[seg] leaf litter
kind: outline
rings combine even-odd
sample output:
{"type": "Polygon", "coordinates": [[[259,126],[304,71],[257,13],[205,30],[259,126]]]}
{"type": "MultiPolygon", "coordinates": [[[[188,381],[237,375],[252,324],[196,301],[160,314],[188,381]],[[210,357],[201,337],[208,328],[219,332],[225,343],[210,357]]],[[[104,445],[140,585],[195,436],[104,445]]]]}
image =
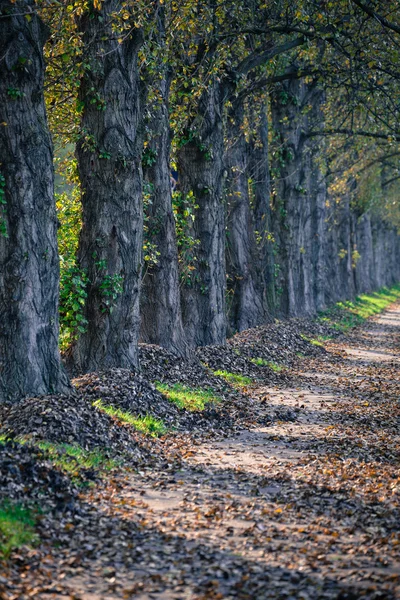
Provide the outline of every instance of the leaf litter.
{"type": "Polygon", "coordinates": [[[124,467],[115,469],[87,489],[75,488],[64,474],[57,471],[35,447],[9,442],[0,447],[0,471],[3,495],[37,501],[38,495],[47,507],[37,526],[41,544],[16,550],[9,561],[0,563],[0,598],[9,600],[31,598],[133,598],[240,599],[394,599],[400,596],[399,350],[400,305],[345,335],[336,335],[320,349],[303,338],[327,333],[308,321],[274,324],[239,334],[224,348],[203,349],[189,366],[156,347],[142,347],[142,375],[122,372],[93,374],[79,379],[77,397],[61,403],[66,409],[56,408],[58,398],[24,401],[19,412],[8,406],[0,418],[3,433],[60,437],[89,447],[106,447],[125,458],[124,467]],[[213,388],[224,400],[205,413],[188,414],[169,404],[146,380],[213,388]],[[158,440],[149,439],[102,413],[94,415],[93,401],[100,391],[100,397],[126,410],[145,411],[164,420],[176,430],[158,440]],[[253,383],[241,393],[211,373],[219,368],[250,377],[253,383]],[[247,359],[259,357],[286,365],[290,372],[276,373],[247,359]],[[54,418],[45,410],[54,405],[54,418]],[[72,411],[71,424],[64,424],[72,411]]]}

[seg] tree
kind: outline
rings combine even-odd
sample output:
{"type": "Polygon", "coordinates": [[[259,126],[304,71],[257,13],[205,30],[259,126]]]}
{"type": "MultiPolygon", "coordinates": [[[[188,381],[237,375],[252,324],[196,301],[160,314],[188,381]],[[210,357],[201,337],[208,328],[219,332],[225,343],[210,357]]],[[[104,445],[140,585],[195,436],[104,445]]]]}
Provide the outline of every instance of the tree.
{"type": "Polygon", "coordinates": [[[169,97],[172,73],[169,65],[163,60],[166,51],[165,36],[165,13],[163,5],[158,5],[155,18],[156,24],[155,38],[149,51],[154,50],[149,62],[147,78],[152,89],[152,99],[148,102],[146,126],[148,138],[143,156],[144,179],[147,185],[148,200],[146,209],[145,250],[145,271],[141,291],[141,341],[163,346],[177,355],[186,358],[190,357],[190,350],[183,327],[182,319],[176,230],[172,202],[171,168],[170,163],[171,137],[169,117],[169,97]],[[155,254],[152,260],[151,253],[155,254]]]}
{"type": "Polygon", "coordinates": [[[87,330],[81,335],[74,349],[74,362],[82,372],[113,367],[138,368],[139,296],[141,273],[143,219],[142,190],[143,102],[137,60],[143,38],[142,31],[134,26],[130,7],[117,0],[104,0],[98,9],[88,7],[78,19],[78,26],[82,34],[86,67],[79,90],[79,104],[82,114],[80,135],[76,149],[82,193],[83,221],[78,254],[80,267],[86,271],[89,280],[85,314],[88,324],[87,330]]]}
{"type": "Polygon", "coordinates": [[[251,210],[249,186],[250,166],[250,156],[249,145],[246,140],[244,119],[245,115],[243,101],[233,102],[227,120],[227,144],[225,162],[227,173],[226,188],[227,210],[227,240],[226,244],[229,320],[233,330],[240,331],[262,324],[267,320],[266,288],[263,273],[262,257],[257,246],[255,223],[255,213],[251,210]]]}
{"type": "Polygon", "coordinates": [[[69,392],[71,388],[61,364],[58,348],[58,296],[59,270],[56,233],[57,225],[54,195],[53,150],[47,123],[43,94],[44,65],[43,48],[48,32],[36,13],[35,3],[30,0],[22,0],[15,4],[7,0],[0,0],[0,158],[0,321],[0,401],[10,400],[15,401],[25,396],[69,392]]]}

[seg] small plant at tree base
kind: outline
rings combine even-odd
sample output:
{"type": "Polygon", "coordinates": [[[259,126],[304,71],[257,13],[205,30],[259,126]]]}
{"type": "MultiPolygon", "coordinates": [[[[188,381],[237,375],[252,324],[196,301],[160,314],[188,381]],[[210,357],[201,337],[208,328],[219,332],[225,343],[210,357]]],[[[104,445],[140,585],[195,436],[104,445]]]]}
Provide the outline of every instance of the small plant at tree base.
{"type": "Polygon", "coordinates": [[[87,286],[88,280],[85,271],[78,268],[75,264],[71,264],[68,268],[61,268],[60,279],[60,307],[59,311],[60,317],[60,344],[61,350],[66,350],[70,344],[78,338],[80,334],[86,332],[87,321],[84,315],[84,307],[87,296],[87,286]]]}
{"type": "MultiPolygon", "coordinates": [[[[57,214],[61,226],[58,230],[58,243],[60,258],[60,347],[63,352],[86,330],[87,322],[83,312],[87,294],[86,288],[88,282],[86,272],[78,267],[76,258],[81,220],[80,188],[75,186],[70,193],[56,194],[57,214]]],[[[75,168],[71,167],[72,174],[75,168]]]]}

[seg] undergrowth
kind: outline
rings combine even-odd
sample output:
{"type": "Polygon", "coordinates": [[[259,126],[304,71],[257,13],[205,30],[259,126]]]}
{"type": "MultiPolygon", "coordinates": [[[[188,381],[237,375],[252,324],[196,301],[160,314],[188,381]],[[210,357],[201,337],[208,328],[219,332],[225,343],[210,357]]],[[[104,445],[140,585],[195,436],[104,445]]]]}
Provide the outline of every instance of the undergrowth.
{"type": "Polygon", "coordinates": [[[228,383],[234,386],[234,387],[243,388],[253,383],[252,379],[249,377],[234,373],[229,372],[224,370],[218,370],[214,371],[214,375],[218,376],[224,379],[228,383]]]}
{"type": "Polygon", "coordinates": [[[211,389],[203,389],[193,388],[177,383],[172,385],[168,385],[160,382],[155,382],[156,389],[165,396],[179,408],[191,411],[202,411],[208,403],[217,402],[220,400],[211,389]]]}
{"type": "Polygon", "coordinates": [[[14,504],[8,501],[2,501],[0,504],[0,558],[8,558],[13,550],[25,545],[32,545],[39,539],[34,529],[35,523],[34,512],[20,504],[14,504]]]}
{"type": "Polygon", "coordinates": [[[250,361],[258,366],[266,366],[268,367],[275,372],[279,372],[285,369],[285,367],[275,362],[271,361],[269,361],[260,357],[256,357],[258,358],[251,358],[250,361]]]}
{"type": "Polygon", "coordinates": [[[37,442],[37,446],[47,454],[49,459],[53,465],[59,468],[66,473],[73,476],[79,475],[81,470],[88,469],[99,469],[105,471],[109,471],[117,466],[117,462],[109,458],[100,450],[93,450],[89,451],[84,449],[77,445],[60,444],[56,444],[46,441],[37,442]]]}
{"type": "Polygon", "coordinates": [[[369,294],[363,294],[357,297],[352,301],[347,301],[339,302],[329,309],[320,313],[319,320],[327,324],[340,331],[344,332],[352,328],[362,324],[370,317],[380,313],[397,300],[400,299],[400,283],[390,288],[383,288],[376,292],[369,294]]]}
{"type": "MultiPolygon", "coordinates": [[[[100,471],[108,471],[114,468],[118,465],[117,461],[106,456],[100,449],[92,450],[86,450],[75,444],[55,443],[48,441],[34,441],[30,438],[20,436],[13,439],[13,442],[19,444],[27,444],[42,451],[44,459],[49,461],[53,467],[57,468],[65,474],[70,476],[75,483],[79,483],[86,478],[84,471],[88,469],[96,469],[100,471]]],[[[0,443],[6,443],[9,439],[5,436],[0,436],[0,443]]]]}
{"type": "Polygon", "coordinates": [[[93,403],[94,406],[103,412],[116,419],[122,422],[133,426],[139,432],[155,437],[163,435],[167,432],[167,428],[161,419],[157,419],[150,415],[146,415],[145,417],[138,417],[129,412],[114,407],[103,403],[101,398],[93,403]]]}

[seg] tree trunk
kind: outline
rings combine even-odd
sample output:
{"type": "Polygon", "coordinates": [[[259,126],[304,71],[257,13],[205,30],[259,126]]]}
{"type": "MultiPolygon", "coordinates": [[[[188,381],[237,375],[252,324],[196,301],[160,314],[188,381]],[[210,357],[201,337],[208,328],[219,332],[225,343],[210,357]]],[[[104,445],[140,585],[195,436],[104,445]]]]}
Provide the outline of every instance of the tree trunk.
{"type": "Polygon", "coordinates": [[[327,305],[331,305],[342,299],[342,295],[339,271],[339,260],[340,262],[339,248],[338,211],[335,202],[335,198],[328,196],[328,204],[326,214],[325,251],[326,259],[326,270],[325,297],[327,305]]]}
{"type": "Polygon", "coordinates": [[[307,134],[318,117],[319,108],[311,110],[311,114],[303,114],[308,105],[319,105],[321,101],[321,94],[315,84],[306,84],[298,79],[285,83],[275,91],[272,101],[273,128],[278,135],[274,161],[275,179],[275,201],[274,210],[276,239],[278,251],[278,262],[280,269],[278,280],[281,313],[291,316],[311,315],[325,305],[324,288],[325,256],[324,257],[325,186],[318,160],[318,149],[315,143],[307,142],[307,134]]]}
{"type": "Polygon", "coordinates": [[[213,344],[224,344],[226,339],[225,294],[226,280],[225,257],[225,228],[224,205],[222,197],[223,179],[223,160],[224,142],[222,122],[223,100],[223,88],[218,82],[212,82],[202,96],[199,103],[197,119],[199,126],[187,135],[187,141],[178,151],[178,166],[179,188],[184,198],[192,191],[196,201],[195,219],[189,233],[199,241],[196,250],[196,271],[190,281],[184,282],[182,296],[183,319],[186,333],[189,343],[198,346],[213,344]]]}
{"type": "MultiPolygon", "coordinates": [[[[326,216],[327,188],[326,177],[322,167],[326,146],[324,138],[310,138],[307,143],[309,164],[309,179],[307,184],[311,213],[311,233],[310,259],[312,270],[312,293],[313,299],[312,304],[315,311],[323,310],[326,306],[325,294],[327,274],[326,239],[326,216]]],[[[324,124],[322,108],[324,97],[323,91],[315,87],[312,91],[311,107],[307,116],[307,126],[310,130],[315,127],[318,131],[323,129],[324,124]]]]}
{"type": "Polygon", "coordinates": [[[57,223],[54,196],[53,151],[47,123],[43,94],[44,65],[43,46],[48,33],[34,11],[34,3],[30,1],[20,2],[16,5],[8,1],[0,0],[0,160],[0,403],[7,400],[16,401],[25,396],[69,392],[71,388],[60,362],[58,343],[59,324],[58,307],[59,267],[57,245],[57,223]],[[30,19],[26,19],[23,13],[29,13],[30,19]]]}
{"type": "Polygon", "coordinates": [[[250,206],[249,185],[249,154],[244,132],[244,108],[242,104],[234,104],[228,119],[228,147],[226,153],[227,182],[226,187],[227,209],[227,233],[226,256],[228,281],[228,320],[233,331],[241,331],[264,323],[267,315],[262,264],[256,241],[254,219],[250,206]]]}
{"type": "Polygon", "coordinates": [[[356,250],[358,255],[354,257],[355,269],[356,293],[362,293],[371,292],[373,285],[373,248],[371,222],[369,213],[365,213],[360,216],[355,215],[356,250]]]}
{"type": "Polygon", "coordinates": [[[80,18],[79,25],[85,46],[85,60],[88,66],[81,81],[79,99],[82,109],[81,135],[76,151],[82,190],[83,224],[79,245],[78,257],[80,266],[87,271],[89,282],[86,307],[87,331],[80,337],[74,350],[74,360],[79,370],[86,372],[109,367],[138,368],[138,354],[137,345],[140,325],[139,308],[139,294],[141,270],[143,217],[142,210],[142,172],[141,159],[143,138],[142,115],[142,100],[140,96],[137,56],[142,40],[142,33],[135,29],[128,34],[124,33],[124,40],[120,44],[112,28],[113,14],[121,10],[121,2],[117,0],[105,0],[100,11],[93,10],[80,18]]]}
{"type": "Polygon", "coordinates": [[[174,215],[172,205],[172,193],[170,163],[170,136],[168,102],[170,78],[163,74],[159,82],[159,91],[160,101],[151,107],[148,128],[152,134],[143,157],[144,175],[150,197],[146,213],[146,242],[152,250],[159,252],[156,260],[145,271],[141,292],[141,341],[159,345],[184,358],[189,358],[191,353],[185,335],[182,322],[179,277],[178,256],[174,215]]]}
{"type": "Polygon", "coordinates": [[[271,214],[270,199],[271,194],[269,160],[268,127],[268,121],[266,107],[263,102],[259,113],[256,117],[257,123],[252,125],[257,129],[256,137],[251,140],[250,147],[250,175],[252,183],[252,188],[254,223],[258,249],[262,266],[263,283],[264,287],[268,313],[273,314],[276,308],[274,265],[274,239],[272,233],[273,227],[271,214]]]}
{"type": "Polygon", "coordinates": [[[339,262],[339,281],[340,297],[343,299],[350,299],[354,297],[355,293],[355,288],[353,271],[352,266],[352,254],[353,248],[351,230],[351,219],[350,198],[348,192],[340,200],[338,207],[338,216],[337,221],[338,225],[338,238],[339,246],[338,250],[339,262]]]}
{"type": "Polygon", "coordinates": [[[304,134],[305,118],[301,111],[306,95],[306,87],[303,82],[295,80],[284,84],[272,95],[272,120],[278,146],[276,150],[274,163],[275,179],[274,183],[275,191],[274,208],[275,238],[277,243],[279,271],[277,289],[280,300],[280,311],[282,315],[296,316],[306,314],[309,310],[308,260],[306,254],[306,244],[309,238],[310,214],[308,202],[307,175],[305,156],[305,139],[304,134]]]}

